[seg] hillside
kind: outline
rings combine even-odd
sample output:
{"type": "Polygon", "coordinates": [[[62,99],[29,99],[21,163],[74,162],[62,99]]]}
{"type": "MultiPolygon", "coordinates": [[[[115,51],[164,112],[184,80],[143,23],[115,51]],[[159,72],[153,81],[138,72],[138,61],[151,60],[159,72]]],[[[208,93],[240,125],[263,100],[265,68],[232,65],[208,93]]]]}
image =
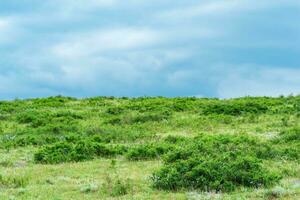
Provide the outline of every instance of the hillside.
{"type": "Polygon", "coordinates": [[[273,98],[269,97],[249,97],[224,100],[204,98],[124,98],[100,97],[81,99],[57,96],[48,98],[6,101],[0,101],[0,199],[41,199],[45,200],[86,199],[300,199],[300,96],[294,96],[273,98]]]}

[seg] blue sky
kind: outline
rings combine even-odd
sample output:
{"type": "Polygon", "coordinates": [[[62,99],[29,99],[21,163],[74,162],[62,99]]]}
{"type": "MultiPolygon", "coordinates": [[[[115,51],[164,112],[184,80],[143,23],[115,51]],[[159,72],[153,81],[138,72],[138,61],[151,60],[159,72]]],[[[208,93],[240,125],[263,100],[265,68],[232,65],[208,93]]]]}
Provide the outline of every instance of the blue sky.
{"type": "Polygon", "coordinates": [[[88,0],[1,0],[0,5],[0,99],[7,99],[52,96],[58,94],[77,97],[102,96],[188,96],[228,98],[248,95],[255,96],[274,96],[300,93],[300,0],[184,0],[88,0]]]}

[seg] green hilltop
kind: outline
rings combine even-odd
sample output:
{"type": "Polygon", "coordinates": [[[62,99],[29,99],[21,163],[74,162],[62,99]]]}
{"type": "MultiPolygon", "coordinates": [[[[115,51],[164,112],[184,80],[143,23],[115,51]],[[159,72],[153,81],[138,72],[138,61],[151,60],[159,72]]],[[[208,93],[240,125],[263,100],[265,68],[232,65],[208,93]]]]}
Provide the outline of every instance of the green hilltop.
{"type": "Polygon", "coordinates": [[[0,199],[41,199],[45,200],[84,199],[300,199],[300,96],[277,97],[248,97],[232,99],[202,98],[189,97],[183,98],[148,97],[132,98],[99,97],[79,99],[68,97],[59,96],[55,97],[8,101],[0,101],[0,199]]]}

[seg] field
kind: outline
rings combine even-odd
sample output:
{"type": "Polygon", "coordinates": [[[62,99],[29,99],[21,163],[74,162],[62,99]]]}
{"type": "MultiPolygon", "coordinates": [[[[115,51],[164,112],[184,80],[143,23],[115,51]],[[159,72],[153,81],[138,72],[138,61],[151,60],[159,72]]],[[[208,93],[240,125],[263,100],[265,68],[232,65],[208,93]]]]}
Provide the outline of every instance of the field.
{"type": "Polygon", "coordinates": [[[248,97],[224,100],[208,98],[172,98],[156,97],[126,98],[100,97],[81,99],[59,96],[46,98],[8,101],[0,101],[0,199],[80,200],[85,199],[235,199],[300,199],[300,96],[293,96],[273,98],[269,97],[248,97]]]}

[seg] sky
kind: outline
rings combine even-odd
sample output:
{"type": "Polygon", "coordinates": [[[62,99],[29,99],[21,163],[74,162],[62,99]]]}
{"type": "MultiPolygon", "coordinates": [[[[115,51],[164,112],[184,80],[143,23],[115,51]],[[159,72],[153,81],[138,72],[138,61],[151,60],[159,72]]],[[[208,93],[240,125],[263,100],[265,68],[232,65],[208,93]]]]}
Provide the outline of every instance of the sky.
{"type": "Polygon", "coordinates": [[[300,0],[127,0],[0,0],[0,99],[31,98],[61,95],[77,97],[108,96],[163,96],[170,97],[185,96],[231,98],[245,96],[272,96],[300,94],[300,0]]]}

